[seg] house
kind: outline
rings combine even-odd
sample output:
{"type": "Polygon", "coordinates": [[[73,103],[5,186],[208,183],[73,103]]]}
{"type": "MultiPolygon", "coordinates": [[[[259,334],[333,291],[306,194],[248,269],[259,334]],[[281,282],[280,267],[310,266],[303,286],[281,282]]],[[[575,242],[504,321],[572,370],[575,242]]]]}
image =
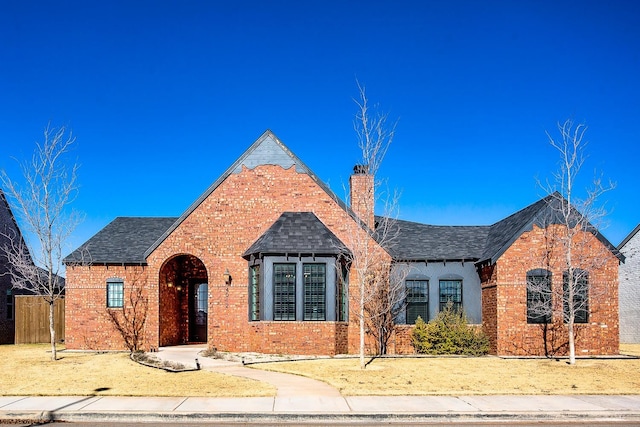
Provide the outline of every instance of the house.
{"type": "Polygon", "coordinates": [[[11,277],[9,274],[11,268],[9,264],[3,248],[10,244],[11,237],[22,238],[14,217],[3,191],[0,188],[0,344],[14,344],[15,318],[15,292],[12,288],[11,277]]]}
{"type": "MultiPolygon", "coordinates": [[[[387,351],[400,354],[413,352],[408,335],[417,316],[431,320],[448,302],[465,311],[472,323],[481,324],[490,337],[492,352],[499,354],[549,354],[549,324],[558,319],[549,319],[544,326],[527,314],[527,279],[546,268],[550,286],[562,286],[563,271],[542,262],[550,259],[544,236],[558,225],[544,221],[552,200],[547,197],[491,226],[435,226],[406,221],[395,221],[397,235],[393,245],[374,240],[381,217],[374,218],[363,206],[373,205],[372,180],[365,167],[356,167],[350,179],[350,206],[346,204],[270,131],[265,132],[178,218],[118,217],[64,259],[67,266],[66,305],[66,346],[72,349],[124,349],[123,337],[115,331],[107,313],[127,312],[130,318],[135,296],[144,293],[147,310],[143,310],[145,349],[203,341],[221,351],[332,355],[359,351],[358,318],[350,309],[357,305],[359,264],[344,261],[355,248],[353,241],[364,241],[379,257],[405,269],[404,284],[407,291],[404,309],[396,318],[396,328],[387,351]]],[[[588,254],[598,254],[604,263],[589,274],[589,291],[607,296],[589,301],[590,316],[581,325],[577,344],[580,354],[616,354],[618,350],[618,251],[594,229],[580,233],[588,254]]],[[[553,352],[562,352],[562,333],[554,330],[553,352]]]]}
{"type": "MultiPolygon", "coordinates": [[[[5,249],[20,248],[26,248],[26,244],[4,193],[0,189],[0,344],[45,343],[50,341],[49,322],[49,305],[42,297],[35,295],[27,289],[14,289],[11,274],[12,268],[6,255],[5,249]]],[[[64,341],[64,299],[55,300],[55,326],[57,341],[64,341]]],[[[30,253],[25,253],[29,263],[36,268],[37,274],[46,276],[45,270],[34,266],[30,253]]],[[[64,288],[65,278],[55,275],[56,279],[62,288],[64,288]]]]}
{"type": "Polygon", "coordinates": [[[619,251],[626,257],[625,262],[620,265],[619,303],[620,313],[620,341],[624,343],[640,343],[640,232],[640,224],[618,245],[619,251]]]}

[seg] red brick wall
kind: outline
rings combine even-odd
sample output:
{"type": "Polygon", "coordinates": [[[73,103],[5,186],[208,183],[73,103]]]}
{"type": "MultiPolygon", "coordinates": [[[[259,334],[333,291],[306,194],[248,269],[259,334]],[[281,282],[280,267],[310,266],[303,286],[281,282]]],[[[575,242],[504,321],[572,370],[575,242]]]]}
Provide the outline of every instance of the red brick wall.
{"type": "MultiPolygon", "coordinates": [[[[350,325],[334,322],[248,322],[248,262],[240,255],[286,211],[311,211],[348,246],[353,235],[364,235],[351,218],[308,174],[297,173],[294,166],[286,170],[279,166],[263,165],[228,176],[171,234],[148,258],[148,292],[150,308],[147,331],[148,346],[154,347],[179,341],[186,327],[175,314],[178,309],[174,296],[166,290],[167,279],[159,274],[164,263],[177,255],[190,254],[203,262],[208,277],[209,289],[208,344],[222,351],[250,351],[310,354],[330,354],[358,351],[357,318],[350,313],[350,325]],[[223,275],[227,269],[233,278],[229,285],[224,282],[223,275]]],[[[111,330],[96,313],[105,310],[105,282],[107,277],[127,275],[127,271],[101,267],[69,267],[67,297],[71,301],[67,312],[69,348],[118,348],[122,342],[104,331],[111,330]]],[[[350,296],[356,295],[354,267],[352,269],[350,296]]]]}
{"type": "MultiPolygon", "coordinates": [[[[153,286],[147,282],[147,268],[126,266],[86,266],[78,267],[68,266],[66,270],[65,323],[65,346],[69,349],[84,349],[117,350],[126,349],[122,336],[115,328],[109,318],[107,310],[121,311],[123,309],[106,309],[106,283],[107,279],[116,277],[125,280],[125,305],[128,306],[128,301],[132,284],[141,284],[150,294],[155,290],[153,286]]],[[[149,338],[149,333],[157,329],[157,316],[149,316],[146,323],[147,338],[145,348],[157,347],[157,342],[149,338]]],[[[150,305],[151,312],[155,309],[150,305]]]]}
{"type": "MultiPolygon", "coordinates": [[[[495,288],[488,277],[483,277],[483,324],[491,340],[491,351],[500,355],[531,355],[566,354],[568,341],[566,327],[561,320],[562,302],[558,297],[553,302],[555,312],[552,325],[527,324],[526,287],[526,271],[542,267],[552,271],[552,285],[557,291],[561,290],[563,273],[565,269],[564,251],[558,241],[550,245],[548,236],[559,236],[561,232],[560,226],[550,226],[548,231],[534,226],[533,230],[523,233],[501,257],[493,267],[497,280],[495,288]]],[[[574,264],[589,271],[589,324],[577,324],[576,355],[617,354],[619,346],[618,329],[618,260],[591,233],[579,233],[574,250],[574,264]]]]}

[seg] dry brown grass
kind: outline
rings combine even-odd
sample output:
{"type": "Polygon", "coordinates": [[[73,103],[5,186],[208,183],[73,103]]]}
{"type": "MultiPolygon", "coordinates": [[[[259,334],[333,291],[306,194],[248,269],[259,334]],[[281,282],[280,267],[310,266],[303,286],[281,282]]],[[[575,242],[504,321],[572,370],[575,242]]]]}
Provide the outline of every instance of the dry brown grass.
{"type": "MultiPolygon", "coordinates": [[[[255,365],[263,369],[292,373],[322,380],[336,387],[345,395],[453,395],[476,394],[640,394],[640,359],[595,359],[579,360],[575,366],[568,366],[564,360],[534,359],[501,359],[494,357],[472,358],[434,358],[375,359],[365,371],[360,371],[357,359],[328,359],[255,365]]],[[[128,354],[120,353],[105,354],[61,352],[59,361],[49,361],[48,345],[0,345],[0,356],[4,367],[0,387],[0,395],[73,395],[176,396],[242,397],[255,396],[274,396],[274,388],[264,383],[205,371],[170,373],[140,365],[130,360],[128,354]]],[[[640,357],[640,345],[621,345],[621,353],[640,357]]]]}
{"type": "MultiPolygon", "coordinates": [[[[299,362],[288,362],[259,365],[263,369],[297,374],[321,380],[339,389],[343,395],[452,395],[526,394],[640,394],[640,359],[591,359],[579,360],[575,366],[568,365],[565,360],[535,359],[501,359],[496,357],[462,358],[432,357],[422,358],[375,359],[363,372],[359,367],[358,359],[329,359],[299,362]]],[[[640,345],[633,349],[624,348],[627,354],[640,351],[640,345]]]]}
{"type": "Polygon", "coordinates": [[[58,361],[49,360],[48,345],[0,345],[0,358],[3,362],[3,371],[0,383],[0,395],[108,395],[131,396],[193,396],[226,397],[275,396],[275,390],[271,385],[248,379],[240,378],[204,371],[173,373],[140,365],[130,360],[127,353],[112,353],[100,354],[92,353],[60,352],[58,361]]]}

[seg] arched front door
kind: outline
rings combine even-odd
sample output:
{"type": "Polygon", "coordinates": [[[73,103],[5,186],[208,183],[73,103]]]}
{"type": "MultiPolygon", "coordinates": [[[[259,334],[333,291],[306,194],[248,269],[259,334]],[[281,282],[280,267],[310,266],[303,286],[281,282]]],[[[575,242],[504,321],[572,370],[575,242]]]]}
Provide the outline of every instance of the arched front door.
{"type": "Polygon", "coordinates": [[[180,345],[190,342],[207,342],[208,292],[208,274],[204,264],[197,256],[186,255],[177,255],[167,260],[161,268],[159,280],[160,291],[160,346],[180,345]]]}

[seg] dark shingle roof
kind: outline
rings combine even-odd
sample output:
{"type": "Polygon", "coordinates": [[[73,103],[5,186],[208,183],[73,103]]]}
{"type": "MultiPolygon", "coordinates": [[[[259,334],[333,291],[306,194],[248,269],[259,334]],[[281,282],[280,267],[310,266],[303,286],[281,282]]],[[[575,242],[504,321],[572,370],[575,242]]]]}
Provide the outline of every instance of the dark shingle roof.
{"type": "MultiPolygon", "coordinates": [[[[485,250],[479,261],[490,261],[494,263],[513,243],[523,232],[531,230],[534,224],[540,227],[545,227],[550,224],[562,224],[566,222],[562,215],[562,211],[567,202],[565,198],[558,192],[554,192],[506,218],[492,225],[490,229],[485,250]]],[[[585,227],[614,255],[624,262],[624,256],[591,224],[587,222],[585,227]]],[[[572,207],[570,221],[572,223],[585,220],[582,214],[572,207]]]]}
{"type": "Polygon", "coordinates": [[[176,221],[176,217],[118,217],[64,259],[65,264],[82,263],[105,264],[146,264],[145,251],[176,221]]]}
{"type": "Polygon", "coordinates": [[[275,223],[242,254],[246,258],[252,255],[267,254],[291,254],[336,255],[345,252],[345,246],[312,212],[284,212],[275,223]]]}
{"type": "Polygon", "coordinates": [[[533,223],[534,218],[547,206],[547,198],[543,198],[532,204],[489,227],[489,230],[484,250],[480,258],[481,261],[490,259],[493,263],[526,229],[530,229],[533,223]]]}
{"type": "Polygon", "coordinates": [[[391,220],[389,227],[397,227],[397,233],[391,230],[388,245],[388,250],[396,260],[410,261],[415,260],[425,261],[446,260],[476,260],[482,255],[489,227],[485,226],[441,226],[429,225],[401,220],[391,220]]]}

